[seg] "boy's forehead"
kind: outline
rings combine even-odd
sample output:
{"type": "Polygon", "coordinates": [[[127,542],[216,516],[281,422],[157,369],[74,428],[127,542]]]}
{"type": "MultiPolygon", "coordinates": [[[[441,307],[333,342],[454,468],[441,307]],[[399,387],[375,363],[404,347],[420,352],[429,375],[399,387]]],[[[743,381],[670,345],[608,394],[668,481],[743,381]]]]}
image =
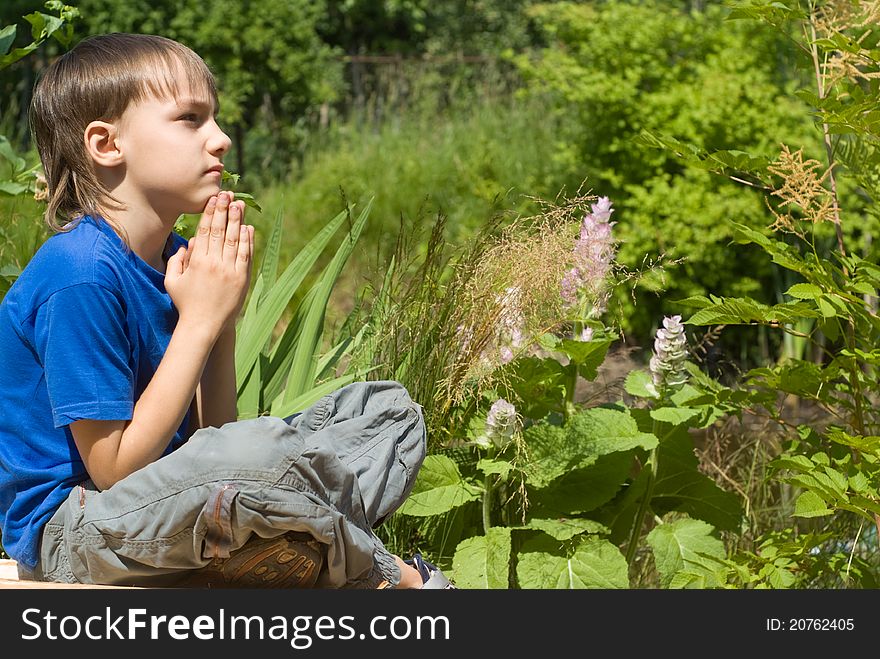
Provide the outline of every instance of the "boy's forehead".
{"type": "Polygon", "coordinates": [[[152,68],[145,90],[149,95],[161,100],[173,101],[180,105],[206,105],[212,108],[216,107],[216,100],[207,81],[196,79],[187,73],[182,64],[176,62],[167,66],[152,68]]]}

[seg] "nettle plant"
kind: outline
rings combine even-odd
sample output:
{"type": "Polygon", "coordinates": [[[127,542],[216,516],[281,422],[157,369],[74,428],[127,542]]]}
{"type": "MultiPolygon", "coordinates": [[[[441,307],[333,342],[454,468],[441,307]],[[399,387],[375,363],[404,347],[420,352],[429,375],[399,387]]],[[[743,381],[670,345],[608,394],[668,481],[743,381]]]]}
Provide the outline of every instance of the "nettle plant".
{"type": "Polygon", "coordinates": [[[619,334],[604,322],[610,290],[632,276],[615,264],[616,245],[612,235],[612,204],[606,197],[594,201],[587,212],[582,198],[546,210],[538,230],[504,237],[478,266],[488,276],[476,277],[470,317],[457,327],[461,341],[457,372],[461,414],[450,442],[427,456],[414,489],[399,513],[410,518],[447,519],[435,525],[446,546],[452,546],[451,571],[458,586],[466,588],[628,588],[639,582],[639,565],[651,556],[661,585],[717,584],[704,556],[722,562],[727,556],[718,531],[740,529],[743,513],[738,496],[723,490],[699,470],[690,429],[704,427],[737,408],[736,394],[712,381],[687,362],[683,327],[678,317],[666,318],[657,333],[650,369],[632,371],[626,381],[628,399],[591,404],[577,395],[578,382],[593,380],[619,334]],[[522,267],[529,253],[542,267],[522,267]],[[480,331],[489,316],[491,332],[480,331]]]}
{"type": "Polygon", "coordinates": [[[735,8],[731,17],[763,20],[795,38],[813,86],[798,93],[813,107],[825,154],[814,159],[785,145],[773,159],[734,151],[708,153],[665,136],[645,135],[642,142],[670,150],[686,162],[764,190],[773,222],[765,233],[734,223],[737,243],[759,247],[791,283],[782,302],[771,306],[749,298],[694,297],[681,304],[694,312],[685,323],[694,326],[723,325],[765,325],[800,343],[802,350],[785,354],[778,364],[745,372],[741,390],[743,409],[776,420],[786,442],[767,476],[794,492],[789,528],[765,529],[753,546],[718,564],[713,574],[720,583],[732,586],[779,587],[822,585],[877,587],[880,573],[877,555],[880,520],[880,430],[878,414],[880,335],[877,293],[880,275],[873,239],[878,229],[876,200],[880,194],[880,6],[875,2],[837,0],[826,2],[755,2],[735,8]],[[819,422],[805,423],[785,413],[792,401],[820,412],[819,422]]]}

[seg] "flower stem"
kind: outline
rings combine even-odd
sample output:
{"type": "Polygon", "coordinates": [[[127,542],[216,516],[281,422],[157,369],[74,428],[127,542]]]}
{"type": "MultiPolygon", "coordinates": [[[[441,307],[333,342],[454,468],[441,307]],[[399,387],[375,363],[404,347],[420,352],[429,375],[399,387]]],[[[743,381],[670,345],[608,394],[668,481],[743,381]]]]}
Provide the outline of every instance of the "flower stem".
{"type": "MultiPolygon", "coordinates": [[[[651,450],[649,459],[650,471],[646,488],[640,503],[632,529],[630,540],[627,547],[626,558],[627,564],[631,566],[634,558],[645,517],[653,495],[653,491],[658,471],[659,445],[659,438],[658,445],[651,450]]],[[[656,436],[659,423],[655,420],[653,424],[653,432],[656,436]]]]}
{"type": "MultiPolygon", "coordinates": [[[[568,381],[566,384],[566,395],[564,409],[564,420],[567,422],[574,412],[574,401],[578,377],[578,364],[572,360],[569,364],[568,369],[568,381]]],[[[584,328],[584,323],[577,320],[574,324],[574,336],[579,338],[584,328]]]]}
{"type": "MultiPolygon", "coordinates": [[[[491,512],[494,493],[494,488],[492,478],[492,474],[487,474],[484,479],[484,489],[482,503],[482,518],[484,533],[487,534],[492,525],[491,520],[491,512]]],[[[494,447],[489,449],[488,456],[490,459],[494,457],[495,452],[494,447]]]]}

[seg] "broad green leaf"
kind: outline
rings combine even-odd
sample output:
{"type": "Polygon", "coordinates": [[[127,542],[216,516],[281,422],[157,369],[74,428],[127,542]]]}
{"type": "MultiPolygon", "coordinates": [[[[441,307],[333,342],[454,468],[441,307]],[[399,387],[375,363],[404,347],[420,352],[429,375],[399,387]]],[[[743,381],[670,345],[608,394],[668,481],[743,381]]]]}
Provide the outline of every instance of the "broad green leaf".
{"type": "Polygon", "coordinates": [[[724,298],[712,305],[701,309],[684,322],[691,325],[729,325],[759,323],[778,323],[782,324],[791,323],[803,318],[812,318],[818,316],[817,312],[809,306],[801,302],[795,303],[786,303],[769,306],[749,298],[724,298]]]}
{"type": "Polygon", "coordinates": [[[640,369],[631,371],[626,377],[624,385],[626,392],[634,396],[648,398],[646,397],[656,398],[656,394],[652,389],[653,383],[651,374],[645,370],[640,369]]]}
{"type": "Polygon", "coordinates": [[[557,347],[559,351],[567,355],[573,363],[577,364],[579,374],[590,382],[595,379],[598,373],[598,369],[601,365],[613,340],[609,339],[588,341],[577,341],[565,338],[557,347]]]}
{"type": "Polygon", "coordinates": [[[683,407],[661,407],[650,411],[651,418],[661,422],[668,423],[675,425],[679,425],[684,424],[693,419],[700,414],[701,410],[683,407]]]}
{"type": "Polygon", "coordinates": [[[265,283],[267,290],[272,288],[276,280],[279,261],[282,243],[284,216],[280,208],[276,213],[271,233],[264,249],[264,254],[260,269],[259,275],[265,283]]]}
{"type": "Polygon", "coordinates": [[[795,503],[795,510],[793,515],[797,517],[819,517],[833,514],[832,510],[828,509],[826,503],[819,495],[812,491],[806,491],[799,495],[795,503]]]}
{"type": "Polygon", "coordinates": [[[630,451],[636,448],[651,449],[658,443],[654,435],[640,431],[636,422],[628,412],[605,408],[591,408],[571,417],[563,428],[542,420],[522,433],[529,447],[530,462],[524,470],[530,485],[540,488],[567,473],[594,463],[598,457],[609,453],[630,451]]]}
{"type": "Polygon", "coordinates": [[[452,570],[455,586],[464,589],[506,589],[510,587],[509,578],[511,551],[511,536],[509,527],[491,527],[486,535],[468,538],[459,543],[453,557],[452,570]]]}
{"type": "Polygon", "coordinates": [[[633,459],[629,452],[617,452],[599,457],[595,463],[590,466],[572,470],[557,478],[544,488],[536,489],[529,488],[529,500],[531,505],[545,513],[550,513],[556,516],[570,516],[593,510],[613,499],[624,484],[632,467],[633,459]]]}
{"type": "Polygon", "coordinates": [[[18,183],[11,181],[0,181],[0,195],[15,196],[27,192],[28,188],[27,185],[18,183]]]}
{"type": "Polygon", "coordinates": [[[16,35],[17,27],[16,25],[9,25],[0,30],[0,55],[4,55],[8,52],[14,41],[16,35]]]}
{"type": "Polygon", "coordinates": [[[690,517],[703,520],[722,530],[739,531],[743,512],[739,496],[721,489],[713,480],[699,471],[697,458],[694,452],[693,442],[686,428],[679,426],[660,444],[657,478],[650,507],[659,515],[675,510],[685,513],[690,517]]]}
{"type": "Polygon", "coordinates": [[[255,418],[261,414],[262,367],[266,360],[265,355],[260,355],[254,367],[249,373],[244,383],[240,383],[237,402],[238,410],[238,419],[244,419],[255,418]]]}
{"type": "Polygon", "coordinates": [[[515,375],[511,385],[518,398],[523,402],[521,412],[526,418],[543,418],[552,411],[560,411],[565,394],[565,389],[568,378],[564,368],[560,362],[554,359],[540,359],[536,357],[527,356],[518,359],[512,363],[513,371],[515,375]]]}
{"type": "Polygon", "coordinates": [[[63,20],[59,17],[48,15],[41,12],[34,12],[23,17],[32,25],[32,37],[35,42],[41,42],[49,37],[63,25],[63,20]]]}
{"type": "Polygon", "coordinates": [[[502,460],[498,460],[480,459],[477,464],[477,469],[486,475],[496,474],[501,476],[502,480],[505,480],[514,466],[510,462],[502,460]]]}
{"type": "Polygon", "coordinates": [[[515,527],[540,530],[559,541],[565,541],[582,534],[608,534],[608,528],[599,522],[589,519],[574,517],[569,518],[549,519],[544,518],[530,519],[524,527],[515,527]]]}
{"type": "Polygon", "coordinates": [[[281,337],[275,341],[270,352],[270,362],[263,375],[264,383],[264,397],[271,400],[284,395],[284,390],[288,378],[290,367],[294,359],[296,352],[300,347],[300,337],[306,312],[317,292],[318,285],[314,284],[306,293],[297,305],[291,318],[281,337]]]}
{"type": "Polygon", "coordinates": [[[26,160],[14,152],[15,151],[6,136],[0,135],[0,156],[9,163],[12,168],[13,172],[19,172],[25,169],[26,165],[26,160]]]}
{"type": "Polygon", "coordinates": [[[419,472],[412,492],[398,511],[399,514],[424,517],[442,514],[479,498],[483,490],[464,481],[456,463],[447,456],[438,454],[426,456],[419,472]]]}
{"type": "Polygon", "coordinates": [[[837,312],[833,305],[829,301],[824,295],[816,300],[817,307],[824,318],[833,318],[837,316],[837,312]]]}
{"type": "Polygon", "coordinates": [[[517,580],[522,589],[624,589],[629,587],[627,563],[617,547],[606,540],[591,537],[587,537],[579,543],[572,554],[568,555],[558,548],[559,542],[549,538],[543,542],[526,542],[518,555],[517,568],[517,580]]]}
{"type": "Polygon", "coordinates": [[[16,62],[34,51],[40,45],[37,43],[32,43],[24,47],[14,49],[6,54],[0,56],[0,70],[5,68],[16,62]]]}
{"type": "Polygon", "coordinates": [[[246,206],[248,206],[252,208],[258,212],[262,212],[262,209],[260,205],[252,195],[248,193],[238,192],[233,192],[233,200],[239,200],[244,201],[246,206]]]}
{"type": "Polygon", "coordinates": [[[9,280],[13,280],[21,275],[22,269],[15,265],[7,264],[0,267],[0,276],[9,280]]]}
{"type": "Polygon", "coordinates": [[[803,283],[792,285],[785,293],[785,294],[798,299],[811,299],[815,300],[821,296],[823,292],[819,287],[813,284],[803,283]]]}
{"type": "Polygon", "coordinates": [[[652,549],[656,568],[660,574],[662,587],[668,587],[677,573],[686,570],[690,573],[711,577],[708,581],[710,586],[715,577],[711,572],[707,573],[697,555],[701,553],[720,558],[725,558],[725,550],[723,542],[714,536],[714,527],[702,521],[691,519],[680,519],[670,523],[660,524],[649,533],[646,539],[652,549]]]}

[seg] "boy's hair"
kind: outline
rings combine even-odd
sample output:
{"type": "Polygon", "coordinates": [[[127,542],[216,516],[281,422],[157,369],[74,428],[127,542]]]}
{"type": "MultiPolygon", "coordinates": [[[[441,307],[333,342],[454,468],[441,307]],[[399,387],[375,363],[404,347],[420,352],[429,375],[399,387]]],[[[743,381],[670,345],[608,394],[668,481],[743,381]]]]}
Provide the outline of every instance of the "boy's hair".
{"type": "Polygon", "coordinates": [[[86,38],[51,64],[36,85],[30,111],[31,127],[45,173],[48,190],[48,204],[44,217],[50,228],[60,232],[68,222],[84,215],[98,214],[100,208],[123,208],[121,202],[114,198],[98,178],[85,148],[84,132],[89,123],[97,120],[110,122],[118,119],[130,104],[151,97],[177,99],[180,84],[174,77],[182,75],[193,93],[207,92],[217,108],[217,92],[214,78],[204,61],[189,48],[173,40],[155,35],[113,33],[86,38]]]}

